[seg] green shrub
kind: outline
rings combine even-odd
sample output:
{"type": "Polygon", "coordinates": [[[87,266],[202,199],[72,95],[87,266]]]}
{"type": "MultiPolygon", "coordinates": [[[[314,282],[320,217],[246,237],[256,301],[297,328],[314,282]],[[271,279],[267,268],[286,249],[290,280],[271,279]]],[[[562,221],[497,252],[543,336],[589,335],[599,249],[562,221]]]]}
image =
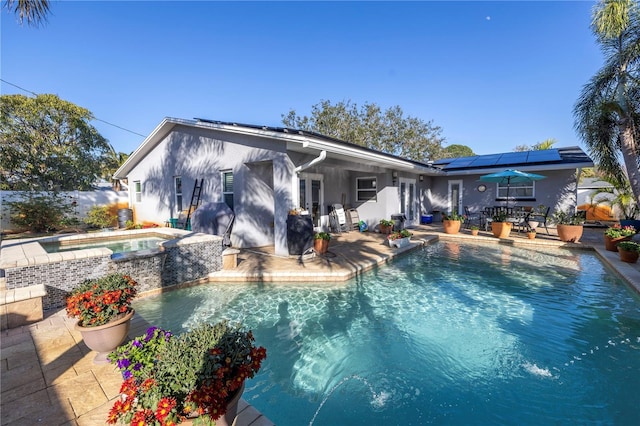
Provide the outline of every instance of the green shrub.
{"type": "Polygon", "coordinates": [[[71,203],[65,201],[64,197],[56,193],[30,193],[27,199],[7,202],[11,210],[10,216],[12,223],[33,232],[47,232],[61,228],[70,219],[73,209],[71,203]]]}
{"type": "Polygon", "coordinates": [[[97,228],[107,228],[115,226],[118,217],[114,215],[110,212],[110,208],[107,206],[93,206],[88,213],[86,218],[84,220],[88,225],[93,226],[97,228]]]}

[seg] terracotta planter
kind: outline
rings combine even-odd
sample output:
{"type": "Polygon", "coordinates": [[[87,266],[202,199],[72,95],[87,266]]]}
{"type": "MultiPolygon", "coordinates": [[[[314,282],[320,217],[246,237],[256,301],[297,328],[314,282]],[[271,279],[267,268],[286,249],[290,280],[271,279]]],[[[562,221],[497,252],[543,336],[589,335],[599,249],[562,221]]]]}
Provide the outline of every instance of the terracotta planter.
{"type": "Polygon", "coordinates": [[[93,351],[98,352],[94,359],[94,363],[99,364],[108,363],[107,355],[118,347],[127,337],[130,327],[130,321],[136,311],[132,311],[121,318],[100,326],[92,327],[83,327],[76,322],[75,329],[81,333],[86,346],[93,351]]]}
{"type": "Polygon", "coordinates": [[[621,261],[628,263],[636,263],[638,260],[640,254],[636,251],[631,251],[623,250],[618,247],[618,251],[619,255],[621,261]]]}
{"type": "Polygon", "coordinates": [[[604,235],[605,248],[606,250],[615,252],[618,251],[617,246],[618,243],[622,241],[630,241],[632,237],[633,236],[628,236],[616,238],[612,238],[607,236],[608,235],[604,235]]]}
{"type": "Polygon", "coordinates": [[[583,225],[569,225],[557,224],[557,231],[560,241],[578,243],[583,233],[583,225]]]}
{"type": "Polygon", "coordinates": [[[492,222],[491,224],[492,232],[495,237],[503,239],[508,238],[512,229],[513,223],[511,222],[492,222]]]}
{"type": "Polygon", "coordinates": [[[536,232],[528,232],[527,235],[528,239],[535,239],[536,237],[536,232]]]}
{"type": "Polygon", "coordinates": [[[479,230],[475,229],[472,229],[471,232],[472,236],[477,236],[479,234],[479,230]]]}
{"type": "Polygon", "coordinates": [[[328,251],[329,241],[330,240],[320,239],[314,239],[314,250],[319,254],[324,254],[328,251]]]}
{"type": "Polygon", "coordinates": [[[459,231],[461,227],[462,222],[458,220],[443,220],[443,222],[444,232],[448,234],[457,234],[459,231]]]}
{"type": "MultiPolygon", "coordinates": [[[[214,420],[216,426],[229,426],[233,425],[238,412],[238,405],[245,387],[244,381],[242,386],[238,389],[236,393],[230,398],[227,404],[227,409],[224,415],[214,420]]],[[[180,424],[189,425],[193,425],[197,418],[189,418],[184,421],[180,424]]]]}
{"type": "Polygon", "coordinates": [[[380,224],[379,227],[381,235],[382,234],[390,234],[393,230],[393,225],[384,225],[380,224]]]}

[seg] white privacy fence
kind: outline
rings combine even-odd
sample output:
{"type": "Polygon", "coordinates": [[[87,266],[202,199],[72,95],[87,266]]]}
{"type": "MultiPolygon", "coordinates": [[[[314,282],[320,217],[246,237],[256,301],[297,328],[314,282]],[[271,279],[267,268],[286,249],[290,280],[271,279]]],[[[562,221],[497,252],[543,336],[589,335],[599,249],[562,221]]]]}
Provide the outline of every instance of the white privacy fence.
{"type": "MultiPolygon", "coordinates": [[[[128,191],[116,191],[110,188],[101,187],[93,191],[73,191],[61,192],[60,195],[68,199],[69,204],[75,203],[73,208],[74,210],[73,214],[77,219],[81,221],[86,217],[89,210],[96,205],[100,206],[105,205],[118,205],[122,208],[126,208],[128,204],[128,191]]],[[[11,210],[8,201],[19,201],[28,198],[28,193],[21,191],[0,191],[0,231],[4,232],[17,228],[10,220],[11,210]]]]}

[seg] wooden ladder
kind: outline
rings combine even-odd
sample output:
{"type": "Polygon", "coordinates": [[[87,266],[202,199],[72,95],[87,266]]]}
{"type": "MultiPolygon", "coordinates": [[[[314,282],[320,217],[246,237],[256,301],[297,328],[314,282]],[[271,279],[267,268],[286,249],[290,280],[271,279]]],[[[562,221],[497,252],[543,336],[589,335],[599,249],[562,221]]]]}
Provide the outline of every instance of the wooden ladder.
{"type": "Polygon", "coordinates": [[[204,179],[199,179],[201,180],[195,179],[195,183],[194,188],[192,194],[191,200],[186,219],[183,226],[185,230],[190,226],[190,217],[193,210],[198,207],[202,190],[203,183],[204,179]]]}

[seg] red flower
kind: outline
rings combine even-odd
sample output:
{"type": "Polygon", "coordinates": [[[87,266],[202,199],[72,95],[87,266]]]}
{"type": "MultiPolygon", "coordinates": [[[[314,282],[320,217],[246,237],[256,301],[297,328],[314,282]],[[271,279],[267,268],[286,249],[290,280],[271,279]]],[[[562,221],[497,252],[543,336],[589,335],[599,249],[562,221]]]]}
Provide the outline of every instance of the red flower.
{"type": "Polygon", "coordinates": [[[172,409],[176,406],[176,400],[173,398],[162,397],[158,404],[158,407],[155,414],[156,418],[163,423],[167,417],[170,413],[172,409]]]}

